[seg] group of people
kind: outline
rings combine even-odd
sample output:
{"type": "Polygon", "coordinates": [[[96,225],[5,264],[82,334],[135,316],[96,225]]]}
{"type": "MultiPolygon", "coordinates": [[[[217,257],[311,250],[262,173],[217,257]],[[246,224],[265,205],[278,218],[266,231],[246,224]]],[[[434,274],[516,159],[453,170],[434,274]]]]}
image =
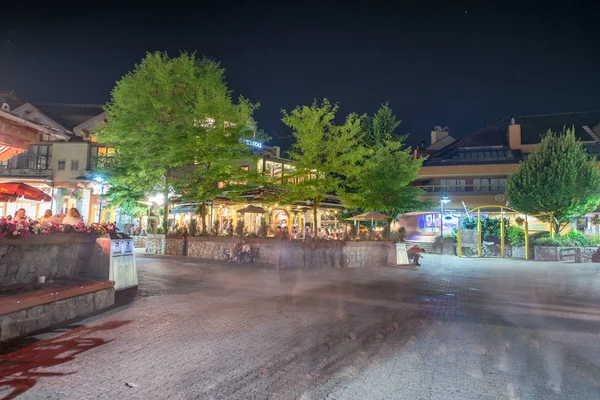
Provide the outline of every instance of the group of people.
{"type": "Polygon", "coordinates": [[[228,258],[229,262],[236,262],[240,263],[244,261],[251,260],[252,256],[252,252],[251,248],[246,239],[239,239],[235,246],[229,249],[229,256],[228,258]]]}
{"type": "Polygon", "coordinates": [[[317,238],[329,240],[344,240],[346,231],[333,228],[330,231],[328,227],[323,227],[317,230],[316,234],[314,234],[310,226],[306,226],[303,237],[302,232],[294,225],[290,231],[287,225],[283,226],[277,226],[274,234],[275,238],[282,240],[294,240],[306,238],[317,238]]]}
{"type": "MultiPolygon", "coordinates": [[[[42,217],[38,219],[38,222],[42,224],[48,224],[55,223],[63,225],[70,225],[74,226],[80,223],[85,222],[79,212],[76,208],[72,208],[65,214],[62,210],[59,214],[53,215],[52,211],[48,209],[44,213],[42,217]]],[[[26,210],[23,208],[19,208],[15,213],[14,217],[10,215],[6,216],[6,220],[11,221],[17,221],[28,220],[32,219],[26,215],[26,210]]]]}

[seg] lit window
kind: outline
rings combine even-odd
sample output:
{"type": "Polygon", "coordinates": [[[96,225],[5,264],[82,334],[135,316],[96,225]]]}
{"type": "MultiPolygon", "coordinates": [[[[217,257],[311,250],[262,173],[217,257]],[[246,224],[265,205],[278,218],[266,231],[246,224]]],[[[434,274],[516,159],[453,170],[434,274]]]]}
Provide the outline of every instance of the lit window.
{"type": "Polygon", "coordinates": [[[66,168],[66,161],[64,160],[59,160],[58,163],[58,170],[65,170],[66,168]]]}

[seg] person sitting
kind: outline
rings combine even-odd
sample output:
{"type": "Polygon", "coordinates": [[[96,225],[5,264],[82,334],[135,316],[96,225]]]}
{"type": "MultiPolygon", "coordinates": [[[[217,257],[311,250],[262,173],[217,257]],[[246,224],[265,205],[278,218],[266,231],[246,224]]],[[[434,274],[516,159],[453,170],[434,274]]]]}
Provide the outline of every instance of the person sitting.
{"type": "Polygon", "coordinates": [[[27,219],[26,214],[26,210],[23,208],[19,208],[16,212],[14,218],[16,220],[23,220],[27,219]]]}
{"type": "Polygon", "coordinates": [[[235,261],[239,262],[241,253],[243,246],[242,240],[238,240],[238,241],[235,246],[231,249],[229,260],[229,262],[235,261]]]}
{"type": "Polygon", "coordinates": [[[251,256],[251,248],[250,246],[245,239],[243,240],[242,241],[242,247],[240,253],[240,260],[250,260],[251,256]]]}
{"type": "Polygon", "coordinates": [[[49,224],[53,222],[54,220],[53,216],[52,215],[52,211],[49,209],[45,211],[43,216],[39,219],[39,223],[42,224],[49,224]]]}
{"type": "Polygon", "coordinates": [[[412,257],[415,266],[420,266],[419,261],[419,260],[422,256],[421,255],[422,252],[425,252],[425,250],[421,248],[417,245],[415,245],[407,251],[408,258],[411,259],[412,257]]]}
{"type": "Polygon", "coordinates": [[[62,224],[65,225],[69,225],[74,226],[80,223],[84,223],[83,219],[77,209],[73,207],[69,210],[64,218],[63,217],[62,224]]]}

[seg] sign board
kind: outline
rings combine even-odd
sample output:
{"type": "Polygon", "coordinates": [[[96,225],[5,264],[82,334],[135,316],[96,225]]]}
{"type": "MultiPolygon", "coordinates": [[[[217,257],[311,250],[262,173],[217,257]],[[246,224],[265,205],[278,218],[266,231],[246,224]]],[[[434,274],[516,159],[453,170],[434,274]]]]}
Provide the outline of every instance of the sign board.
{"type": "Polygon", "coordinates": [[[396,264],[399,265],[404,265],[409,264],[408,256],[407,252],[406,245],[405,243],[396,243],[396,264]]]}
{"type": "Polygon", "coordinates": [[[262,149],[263,147],[263,143],[256,141],[249,140],[245,139],[240,139],[240,141],[250,146],[255,148],[262,149]]]}

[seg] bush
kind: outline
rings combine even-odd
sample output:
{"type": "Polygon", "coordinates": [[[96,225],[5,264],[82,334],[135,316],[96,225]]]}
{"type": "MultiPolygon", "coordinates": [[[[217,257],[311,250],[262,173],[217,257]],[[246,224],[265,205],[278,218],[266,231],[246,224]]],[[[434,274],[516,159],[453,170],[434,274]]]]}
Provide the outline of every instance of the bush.
{"type": "MultiPolygon", "coordinates": [[[[481,224],[482,239],[489,241],[500,238],[500,219],[494,218],[482,217],[480,218],[481,224]]],[[[467,216],[461,220],[461,229],[466,230],[477,230],[477,216],[467,216]]],[[[504,218],[504,225],[505,235],[510,225],[510,222],[508,218],[504,218]]]]}
{"type": "Polygon", "coordinates": [[[540,246],[563,247],[568,247],[573,246],[573,242],[572,242],[568,239],[562,236],[555,236],[554,238],[546,237],[541,238],[536,240],[535,245],[540,246]]]}
{"type": "Polygon", "coordinates": [[[568,239],[576,246],[580,246],[584,247],[590,245],[590,241],[583,233],[576,231],[571,231],[566,234],[567,235],[561,236],[568,239]]]}
{"type": "Polygon", "coordinates": [[[546,231],[539,231],[529,235],[529,242],[533,244],[537,244],[537,242],[539,239],[546,238],[550,238],[550,232],[546,231]]]}
{"type": "Polygon", "coordinates": [[[589,245],[600,245],[600,236],[592,236],[587,238],[589,242],[589,245]]]}
{"type": "Polygon", "coordinates": [[[239,220],[235,230],[236,235],[240,237],[241,237],[247,234],[247,231],[245,226],[245,222],[243,220],[239,220]]]}
{"type": "Polygon", "coordinates": [[[391,232],[390,235],[390,240],[395,241],[404,242],[406,238],[407,234],[406,229],[405,227],[400,227],[399,229],[391,232]]]}
{"type": "MultiPolygon", "coordinates": [[[[268,225],[265,218],[262,218],[258,232],[258,236],[262,238],[263,238],[267,237],[268,231],[269,226],[268,225]]],[[[301,229],[300,232],[301,234],[301,229]]]]}
{"type": "Polygon", "coordinates": [[[214,236],[218,236],[220,231],[220,225],[219,221],[215,221],[214,220],[213,225],[211,232],[214,236]]]}
{"type": "Polygon", "coordinates": [[[188,235],[191,236],[196,236],[198,226],[198,222],[196,218],[192,218],[189,223],[188,226],[188,235]]]}
{"type": "Polygon", "coordinates": [[[524,246],[525,242],[525,230],[517,226],[509,226],[507,229],[506,235],[508,242],[511,246],[524,246]]]}

